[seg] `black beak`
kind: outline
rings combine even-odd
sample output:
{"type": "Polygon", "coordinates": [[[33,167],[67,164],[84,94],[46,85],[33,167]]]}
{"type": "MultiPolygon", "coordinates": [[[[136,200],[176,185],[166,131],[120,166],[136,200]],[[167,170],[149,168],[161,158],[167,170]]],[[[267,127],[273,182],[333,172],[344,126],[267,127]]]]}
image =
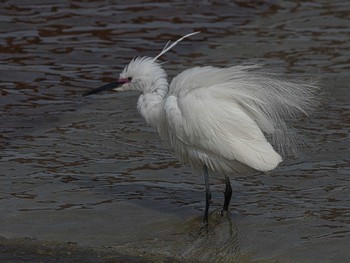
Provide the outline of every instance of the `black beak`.
{"type": "Polygon", "coordinates": [[[82,96],[86,96],[100,92],[106,90],[111,90],[120,86],[124,83],[121,82],[112,82],[108,84],[98,88],[90,90],[90,91],[84,93],[82,96]]]}

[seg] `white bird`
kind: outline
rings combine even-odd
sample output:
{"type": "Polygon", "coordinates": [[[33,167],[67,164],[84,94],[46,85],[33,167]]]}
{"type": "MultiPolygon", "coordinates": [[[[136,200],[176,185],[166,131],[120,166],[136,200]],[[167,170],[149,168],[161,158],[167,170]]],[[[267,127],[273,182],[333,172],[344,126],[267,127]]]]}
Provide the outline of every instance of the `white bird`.
{"type": "Polygon", "coordinates": [[[157,59],[183,39],[200,32],[194,32],[179,39],[169,46],[169,41],[160,54],[153,58],[149,57],[136,57],[126,66],[116,81],[96,89],[86,92],[85,96],[105,90],[126,91],[135,90],[141,93],[138,99],[137,108],[146,121],[157,130],[162,139],[174,149],[181,162],[189,164],[196,170],[202,170],[204,175],[206,190],[206,204],[203,222],[208,223],[208,213],[211,196],[208,171],[224,175],[226,184],[224,199],[223,210],[227,212],[232,194],[232,190],[229,177],[252,170],[264,172],[272,170],[282,161],[281,153],[285,150],[293,150],[295,146],[295,137],[286,124],[287,119],[292,119],[301,114],[305,114],[313,107],[315,99],[315,92],[318,88],[315,81],[304,82],[298,78],[287,78],[276,71],[266,70],[262,65],[250,64],[220,68],[211,66],[196,67],[188,69],[176,76],[169,85],[167,79],[167,75],[157,59]]]}

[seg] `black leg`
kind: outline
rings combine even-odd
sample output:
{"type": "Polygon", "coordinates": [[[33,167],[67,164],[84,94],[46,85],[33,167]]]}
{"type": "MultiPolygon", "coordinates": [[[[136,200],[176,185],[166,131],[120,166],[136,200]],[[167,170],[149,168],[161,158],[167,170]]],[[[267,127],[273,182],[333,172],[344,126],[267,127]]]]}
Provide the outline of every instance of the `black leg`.
{"type": "Polygon", "coordinates": [[[206,191],[206,204],[204,216],[203,221],[206,224],[208,224],[208,216],[209,206],[211,198],[211,193],[210,186],[209,182],[208,169],[206,165],[203,166],[203,171],[205,183],[206,191]]]}
{"type": "Polygon", "coordinates": [[[226,185],[224,197],[225,197],[224,200],[223,211],[228,211],[228,209],[230,202],[232,194],[232,190],[230,181],[228,176],[225,176],[225,181],[226,185]]]}

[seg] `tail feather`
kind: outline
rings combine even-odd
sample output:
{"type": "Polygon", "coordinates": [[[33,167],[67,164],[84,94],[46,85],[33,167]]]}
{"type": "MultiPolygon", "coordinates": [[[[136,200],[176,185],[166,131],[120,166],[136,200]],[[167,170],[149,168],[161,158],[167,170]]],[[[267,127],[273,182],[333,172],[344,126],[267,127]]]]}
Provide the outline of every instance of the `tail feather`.
{"type": "Polygon", "coordinates": [[[277,71],[267,70],[260,65],[245,65],[226,68],[227,72],[227,83],[234,83],[234,85],[226,85],[233,97],[257,123],[267,136],[266,136],[277,149],[276,150],[284,155],[289,153],[298,154],[298,146],[303,140],[297,136],[297,133],[287,124],[291,121],[296,120],[299,116],[308,114],[317,105],[318,79],[314,79],[310,78],[306,80],[298,75],[287,76],[277,71]]]}

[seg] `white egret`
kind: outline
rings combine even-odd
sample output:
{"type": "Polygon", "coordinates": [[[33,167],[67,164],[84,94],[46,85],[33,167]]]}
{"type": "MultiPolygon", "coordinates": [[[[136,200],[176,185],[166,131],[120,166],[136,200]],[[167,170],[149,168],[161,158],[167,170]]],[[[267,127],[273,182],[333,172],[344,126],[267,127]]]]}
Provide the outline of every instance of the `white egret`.
{"type": "Polygon", "coordinates": [[[273,170],[282,160],[281,154],[283,149],[293,150],[295,143],[295,138],[286,125],[286,120],[295,118],[298,114],[305,114],[313,107],[317,86],[315,81],[304,82],[298,78],[288,78],[275,71],[267,70],[263,66],[255,64],[247,64],[222,68],[210,66],[196,67],[188,69],[176,76],[169,85],[167,79],[167,75],[157,59],[175,46],[181,40],[200,32],[194,32],[179,39],[171,45],[167,44],[159,55],[153,58],[149,57],[136,57],[125,67],[116,81],[96,89],[86,92],[85,96],[105,90],[124,91],[135,90],[141,93],[138,99],[137,107],[146,122],[155,128],[163,140],[173,148],[181,161],[189,164],[196,170],[202,170],[204,175],[206,190],[206,204],[203,222],[208,223],[208,212],[211,195],[208,173],[210,171],[224,175],[226,185],[224,197],[223,211],[227,211],[230,203],[232,192],[229,176],[244,173],[248,170],[255,170],[263,172],[273,170]]]}

